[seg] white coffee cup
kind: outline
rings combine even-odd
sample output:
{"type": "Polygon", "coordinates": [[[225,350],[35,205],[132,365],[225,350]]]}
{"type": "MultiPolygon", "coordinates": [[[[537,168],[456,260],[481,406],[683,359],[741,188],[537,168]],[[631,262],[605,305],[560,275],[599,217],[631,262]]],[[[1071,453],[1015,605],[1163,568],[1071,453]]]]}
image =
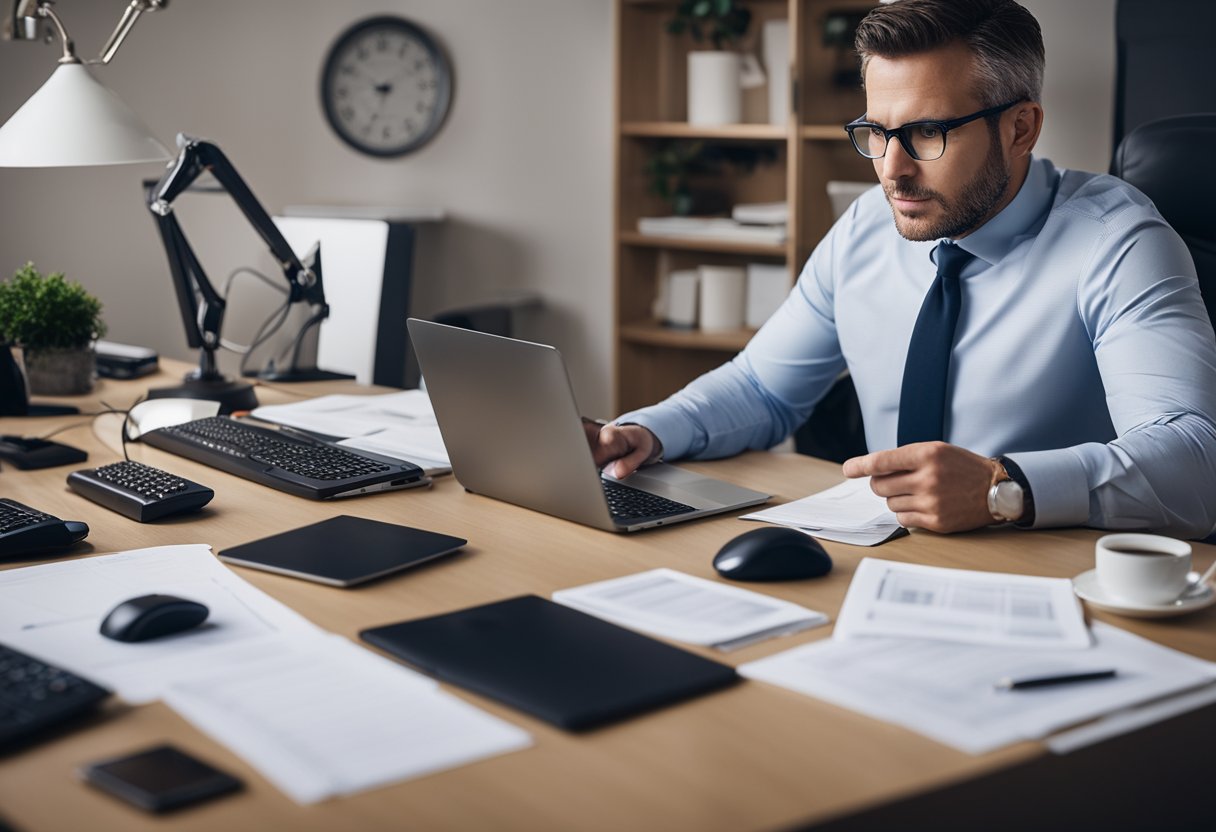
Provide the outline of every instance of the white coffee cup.
{"type": "Polygon", "coordinates": [[[1133,533],[1122,533],[1103,536],[1096,542],[1096,563],[1097,581],[1103,592],[1115,599],[1136,604],[1148,605],[1167,604],[1178,598],[1187,587],[1187,579],[1191,566],[1192,547],[1183,541],[1157,535],[1133,533]]]}

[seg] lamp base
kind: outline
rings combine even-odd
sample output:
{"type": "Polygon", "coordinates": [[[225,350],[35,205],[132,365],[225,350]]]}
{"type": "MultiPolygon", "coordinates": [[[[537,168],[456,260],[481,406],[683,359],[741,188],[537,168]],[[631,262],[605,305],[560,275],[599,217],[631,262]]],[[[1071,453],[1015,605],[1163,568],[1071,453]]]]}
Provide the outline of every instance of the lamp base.
{"type": "Polygon", "coordinates": [[[219,377],[212,379],[187,378],[180,386],[150,389],[148,393],[148,399],[165,398],[184,398],[216,401],[220,403],[220,414],[229,414],[235,411],[255,409],[259,404],[252,386],[246,383],[219,377]]]}
{"type": "Polygon", "coordinates": [[[314,367],[282,370],[269,369],[256,373],[256,377],[264,381],[288,383],[313,381],[352,380],[355,376],[350,374],[319,369],[314,367]]]}

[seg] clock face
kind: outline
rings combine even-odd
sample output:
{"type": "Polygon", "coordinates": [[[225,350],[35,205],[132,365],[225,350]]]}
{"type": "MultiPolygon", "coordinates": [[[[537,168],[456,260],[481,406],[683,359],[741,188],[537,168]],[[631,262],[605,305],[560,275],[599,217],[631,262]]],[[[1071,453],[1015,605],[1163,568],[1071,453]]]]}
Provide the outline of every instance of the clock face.
{"type": "Polygon", "coordinates": [[[419,27],[397,16],[368,18],[345,31],[330,49],[321,78],[321,98],[328,122],[342,139],[357,150],[374,156],[398,156],[418,149],[437,133],[448,111],[452,92],[451,66],[436,42],[419,27]]]}

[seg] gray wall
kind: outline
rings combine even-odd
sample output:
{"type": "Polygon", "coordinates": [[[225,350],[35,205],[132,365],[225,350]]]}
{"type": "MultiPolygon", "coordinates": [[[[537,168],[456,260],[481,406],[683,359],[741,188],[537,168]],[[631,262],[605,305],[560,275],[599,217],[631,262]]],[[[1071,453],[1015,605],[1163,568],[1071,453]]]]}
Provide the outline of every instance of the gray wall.
{"type": "MultiPolygon", "coordinates": [[[[448,211],[448,222],[423,231],[417,261],[414,308],[419,314],[529,289],[544,297],[545,312],[523,317],[521,335],[561,346],[585,413],[610,415],[612,6],[610,0],[343,0],[175,0],[166,11],[143,17],[112,64],[96,71],[168,143],[178,131],[209,137],[224,149],[271,212],[296,203],[434,206],[448,211]],[[391,162],[364,157],[343,145],[324,123],[316,93],[321,61],[334,36],[356,19],[386,11],[415,19],[440,38],[452,59],[457,79],[454,107],[440,135],[420,152],[391,162]]],[[[161,173],[156,165],[69,170],[0,170],[0,275],[33,258],[44,270],[63,270],[102,298],[112,339],[149,345],[165,354],[189,359],[158,239],[141,199],[140,180],[161,173]]],[[[1108,163],[1113,69],[1113,0],[1023,0],[1043,25],[1048,53],[1045,127],[1039,150],[1062,166],[1102,171],[1108,163]]],[[[260,244],[223,197],[191,196],[178,202],[183,224],[211,277],[221,283],[230,269],[243,264],[267,266],[260,244]]],[[[56,47],[0,42],[0,117],[7,118],[53,71],[56,47]]],[[[61,0],[56,6],[84,56],[95,56],[125,6],[125,0],[61,0]]],[[[248,294],[224,335],[243,342],[273,301],[239,285],[248,294]]]]}

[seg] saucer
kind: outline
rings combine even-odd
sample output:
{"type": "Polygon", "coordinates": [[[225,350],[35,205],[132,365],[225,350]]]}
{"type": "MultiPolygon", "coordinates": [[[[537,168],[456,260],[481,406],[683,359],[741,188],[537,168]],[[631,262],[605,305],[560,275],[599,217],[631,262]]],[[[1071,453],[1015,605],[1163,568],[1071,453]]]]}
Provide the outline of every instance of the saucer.
{"type": "Polygon", "coordinates": [[[1203,609],[1216,603],[1216,592],[1210,584],[1206,585],[1203,591],[1184,600],[1177,600],[1164,604],[1138,604],[1111,597],[1098,584],[1096,570],[1090,570],[1073,578],[1074,592],[1078,597],[1098,609],[1136,618],[1157,618],[1177,616],[1203,609]]]}

